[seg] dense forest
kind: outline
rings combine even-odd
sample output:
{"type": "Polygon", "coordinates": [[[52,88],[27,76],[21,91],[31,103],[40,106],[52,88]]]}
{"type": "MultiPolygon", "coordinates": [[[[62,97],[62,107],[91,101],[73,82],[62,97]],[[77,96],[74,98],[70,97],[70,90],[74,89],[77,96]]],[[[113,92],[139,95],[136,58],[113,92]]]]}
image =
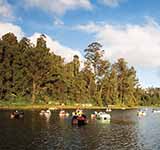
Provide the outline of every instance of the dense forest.
{"type": "Polygon", "coordinates": [[[45,39],[45,35],[41,35],[37,40],[36,46],[25,37],[18,41],[16,36],[12,33],[7,33],[1,37],[0,42],[0,102],[22,102],[31,103],[64,104],[70,105],[78,103],[90,103],[93,105],[101,106],[112,105],[125,105],[129,106],[142,105],[156,105],[160,104],[160,88],[152,88],[144,89],[140,87],[134,67],[130,67],[123,58],[118,59],[113,65],[107,60],[104,59],[103,54],[104,52],[101,44],[97,42],[92,43],[84,50],[85,58],[84,66],[80,68],[80,63],[79,56],[75,55],[70,63],[64,63],[64,58],[53,53],[47,47],[45,39]]]}

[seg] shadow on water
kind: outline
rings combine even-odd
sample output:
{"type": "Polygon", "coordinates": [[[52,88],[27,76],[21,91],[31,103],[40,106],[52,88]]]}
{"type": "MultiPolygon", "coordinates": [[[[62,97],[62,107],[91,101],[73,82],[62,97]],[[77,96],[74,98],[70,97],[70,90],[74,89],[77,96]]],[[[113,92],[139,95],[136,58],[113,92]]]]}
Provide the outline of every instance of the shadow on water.
{"type": "MultiPolygon", "coordinates": [[[[71,126],[71,116],[62,118],[58,116],[59,111],[52,111],[52,114],[49,119],[39,115],[39,111],[25,111],[25,117],[22,119],[10,119],[9,116],[11,111],[4,110],[0,111],[0,149],[5,150],[52,150],[56,149],[61,150],[65,149],[68,150],[76,150],[80,149],[89,150],[91,149],[96,150],[111,150],[109,149],[118,150],[160,150],[160,114],[153,114],[150,108],[146,111],[147,115],[142,117],[137,117],[137,109],[133,110],[114,110],[110,112],[111,116],[111,121],[105,121],[93,119],[90,118],[90,114],[93,113],[93,110],[86,110],[85,112],[89,120],[88,124],[84,126],[71,126]]],[[[69,110],[70,114],[71,114],[72,110],[69,110]]]]}

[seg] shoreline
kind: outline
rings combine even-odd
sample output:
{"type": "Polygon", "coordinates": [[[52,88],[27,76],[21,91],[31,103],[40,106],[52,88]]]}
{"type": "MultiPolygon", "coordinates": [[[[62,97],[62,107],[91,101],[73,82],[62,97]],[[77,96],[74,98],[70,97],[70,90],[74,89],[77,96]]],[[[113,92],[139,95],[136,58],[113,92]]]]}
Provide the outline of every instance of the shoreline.
{"type": "MultiPolygon", "coordinates": [[[[40,109],[48,109],[53,110],[68,109],[78,109],[76,108],[85,109],[105,109],[108,107],[92,106],[75,106],[63,105],[65,106],[57,105],[50,105],[44,104],[42,105],[34,104],[32,105],[0,105],[0,110],[9,110],[20,109],[25,110],[40,109]]],[[[131,107],[125,106],[120,106],[112,105],[110,106],[109,104],[109,108],[114,109],[123,109],[121,110],[130,109],[137,109],[143,107],[149,107],[149,106],[135,106],[131,107]]],[[[150,106],[150,108],[151,107],[153,106],[150,106]]]]}

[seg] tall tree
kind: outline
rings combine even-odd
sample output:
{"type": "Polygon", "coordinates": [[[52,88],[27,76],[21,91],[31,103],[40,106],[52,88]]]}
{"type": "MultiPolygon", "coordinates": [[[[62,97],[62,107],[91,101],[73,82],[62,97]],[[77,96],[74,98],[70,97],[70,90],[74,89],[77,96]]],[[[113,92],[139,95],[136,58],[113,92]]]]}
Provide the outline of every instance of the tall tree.
{"type": "Polygon", "coordinates": [[[77,76],[79,72],[80,65],[79,56],[78,55],[74,55],[73,62],[74,72],[74,76],[77,76]]]}
{"type": "Polygon", "coordinates": [[[85,49],[86,55],[85,53],[85,57],[90,64],[93,69],[96,85],[97,85],[96,90],[96,98],[98,105],[102,106],[103,105],[102,96],[102,91],[104,84],[104,79],[108,78],[109,72],[110,63],[106,60],[103,59],[103,56],[104,50],[101,50],[102,46],[100,43],[96,42],[89,44],[87,49],[85,49]]]}
{"type": "Polygon", "coordinates": [[[2,37],[1,45],[0,47],[1,55],[0,72],[1,80],[0,85],[1,83],[0,91],[1,99],[10,99],[15,93],[14,85],[15,87],[14,80],[14,74],[16,73],[15,66],[15,62],[17,58],[18,44],[18,42],[16,36],[12,33],[8,33],[3,36],[2,37]]]}
{"type": "Polygon", "coordinates": [[[114,66],[115,65],[112,65],[111,70],[109,75],[109,79],[108,77],[104,82],[105,82],[104,85],[105,83],[103,90],[103,96],[106,104],[111,104],[109,105],[117,104],[118,102],[118,79],[117,72],[114,66]]]}
{"type": "Polygon", "coordinates": [[[90,102],[100,106],[110,104],[122,104],[130,106],[139,104],[142,105],[160,105],[160,88],[150,88],[146,89],[140,88],[136,75],[136,71],[134,67],[129,67],[123,58],[118,59],[118,61],[111,66],[109,61],[105,60],[103,56],[104,52],[100,43],[96,42],[90,44],[85,50],[85,56],[86,60],[81,71],[80,68],[80,63],[79,56],[75,55],[72,61],[66,64],[63,62],[65,60],[51,52],[47,47],[45,39],[45,35],[41,35],[37,40],[37,44],[33,45],[30,40],[24,37],[18,42],[16,36],[12,33],[6,33],[0,40],[0,100],[7,100],[28,98],[32,98],[32,102],[35,103],[40,98],[47,102],[56,100],[61,103],[69,103],[76,102],[81,103],[90,102]]]}
{"type": "Polygon", "coordinates": [[[118,59],[118,62],[114,64],[117,71],[118,81],[118,89],[119,97],[118,95],[119,103],[120,104],[132,105],[136,103],[137,103],[135,97],[135,90],[138,82],[136,76],[136,72],[134,68],[133,67],[129,68],[127,65],[127,63],[123,58],[119,58],[121,59],[118,59]]]}
{"type": "Polygon", "coordinates": [[[37,43],[36,47],[32,47],[26,51],[25,56],[26,64],[25,62],[26,68],[26,72],[28,77],[31,79],[32,83],[32,101],[34,104],[36,100],[36,96],[39,94],[41,86],[45,81],[51,72],[52,64],[53,66],[51,59],[51,54],[46,46],[46,41],[45,41],[43,36],[41,36],[37,39],[37,43]]]}

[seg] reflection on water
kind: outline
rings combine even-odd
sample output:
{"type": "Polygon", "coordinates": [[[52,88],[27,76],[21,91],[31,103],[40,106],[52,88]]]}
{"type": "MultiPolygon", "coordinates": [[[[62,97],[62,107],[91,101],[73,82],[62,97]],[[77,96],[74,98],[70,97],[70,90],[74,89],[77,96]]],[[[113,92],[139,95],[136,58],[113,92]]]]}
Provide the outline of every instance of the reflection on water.
{"type": "MultiPolygon", "coordinates": [[[[147,109],[147,115],[142,117],[137,117],[137,110],[114,110],[110,113],[111,115],[111,122],[92,119],[89,118],[91,113],[94,113],[91,110],[85,111],[89,119],[89,124],[81,127],[71,125],[71,117],[66,117],[60,118],[58,114],[60,111],[52,111],[52,115],[47,118],[39,115],[39,111],[25,111],[25,115],[24,119],[17,120],[9,118],[10,111],[0,111],[0,150],[52,150],[56,149],[61,150],[91,150],[89,149],[98,150],[160,150],[160,114],[152,113],[151,109],[147,109]]],[[[70,113],[72,112],[70,109],[70,113]]]]}

